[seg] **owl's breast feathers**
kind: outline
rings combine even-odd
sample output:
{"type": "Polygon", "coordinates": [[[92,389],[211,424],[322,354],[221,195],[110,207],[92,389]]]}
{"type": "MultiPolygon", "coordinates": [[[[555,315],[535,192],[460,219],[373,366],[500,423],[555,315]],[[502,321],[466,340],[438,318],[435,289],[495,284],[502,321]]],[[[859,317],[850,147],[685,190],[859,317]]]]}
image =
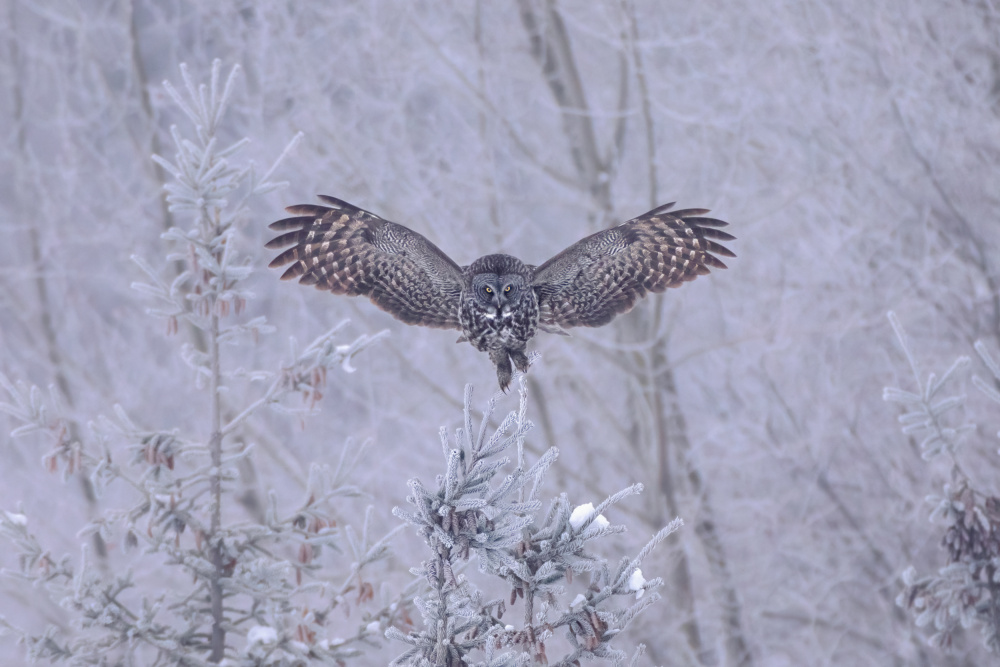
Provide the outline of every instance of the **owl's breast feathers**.
{"type": "Polygon", "coordinates": [[[534,267],[526,265],[516,258],[508,255],[495,254],[482,257],[462,269],[466,283],[461,297],[460,318],[465,340],[481,351],[523,351],[527,343],[537,332],[538,316],[537,296],[530,283],[534,267]],[[500,307],[479,297],[474,288],[476,277],[493,276],[499,281],[508,276],[518,276],[522,279],[523,289],[519,290],[515,299],[504,304],[500,307]]]}

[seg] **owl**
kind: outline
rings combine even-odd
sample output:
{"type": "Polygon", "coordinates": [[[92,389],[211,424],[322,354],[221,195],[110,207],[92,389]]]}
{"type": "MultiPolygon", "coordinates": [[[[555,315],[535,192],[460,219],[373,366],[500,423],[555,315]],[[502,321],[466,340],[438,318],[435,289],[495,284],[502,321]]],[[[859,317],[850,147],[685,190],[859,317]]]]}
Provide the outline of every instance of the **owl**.
{"type": "Polygon", "coordinates": [[[287,248],[269,263],[271,268],[289,265],[281,277],[340,294],[367,297],[377,306],[406,323],[462,331],[460,340],[490,355],[501,389],[507,390],[515,367],[522,373],[528,371],[527,343],[539,332],[568,335],[566,329],[580,326],[597,327],[609,323],[616,315],[628,312],[648,292],[661,292],[708,273],[710,268],[727,268],[715,255],[736,257],[718,242],[736,238],[720,229],[729,223],[704,216],[706,209],[671,210],[670,203],[621,224],[585,237],[537,267],[507,254],[490,254],[461,267],[422,235],[334,197],[319,196],[326,205],[295,205],[285,209],[294,216],[271,223],[270,228],[283,233],[265,244],[270,249],[287,248]]]}

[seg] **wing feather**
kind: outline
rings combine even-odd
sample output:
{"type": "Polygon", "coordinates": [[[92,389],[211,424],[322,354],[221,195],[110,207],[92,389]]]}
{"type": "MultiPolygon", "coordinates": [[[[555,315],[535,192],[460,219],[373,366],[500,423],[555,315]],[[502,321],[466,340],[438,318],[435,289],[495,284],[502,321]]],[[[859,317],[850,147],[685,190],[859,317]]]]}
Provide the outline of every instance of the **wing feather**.
{"type": "Polygon", "coordinates": [[[736,257],[729,249],[716,242],[734,240],[733,236],[716,228],[729,225],[725,221],[704,217],[707,209],[688,209],[669,211],[669,203],[619,225],[584,238],[538,267],[533,275],[533,285],[539,298],[540,326],[553,329],[577,326],[600,326],[609,322],[617,315],[627,312],[648,292],[661,292],[668,288],[679,286],[709,272],[710,268],[723,269],[728,267],[716,256],[736,257]]]}
{"type": "Polygon", "coordinates": [[[268,242],[265,247],[272,249],[286,248],[270,262],[269,267],[275,268],[289,265],[281,276],[282,280],[299,279],[300,284],[313,285],[336,294],[368,297],[375,305],[407,323],[442,328],[460,329],[459,301],[463,283],[461,268],[435,245],[418,233],[336,198],[319,195],[330,206],[308,205],[289,206],[286,210],[295,216],[273,222],[270,228],[283,233],[268,242]]]}

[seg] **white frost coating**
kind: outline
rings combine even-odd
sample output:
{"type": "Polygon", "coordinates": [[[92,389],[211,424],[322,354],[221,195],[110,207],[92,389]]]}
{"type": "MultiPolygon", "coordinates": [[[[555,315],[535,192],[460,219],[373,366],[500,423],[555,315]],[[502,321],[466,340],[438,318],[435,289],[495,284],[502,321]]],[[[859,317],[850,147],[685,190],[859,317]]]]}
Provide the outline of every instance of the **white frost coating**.
{"type": "Polygon", "coordinates": [[[576,611],[580,609],[586,602],[586,597],[582,594],[578,594],[573,600],[570,605],[571,610],[576,611]]]}
{"type": "Polygon", "coordinates": [[[12,524],[21,527],[27,526],[28,521],[27,517],[23,514],[9,512],[5,511],[4,513],[8,521],[12,524]]]}
{"type": "Polygon", "coordinates": [[[247,640],[250,645],[258,644],[267,645],[275,644],[277,641],[277,631],[273,628],[266,626],[255,626],[247,632],[247,640]]]}
{"type": "Polygon", "coordinates": [[[366,626],[366,631],[369,633],[378,633],[380,630],[380,623],[377,621],[373,621],[366,626]]]}
{"type": "MultiPolygon", "coordinates": [[[[570,524],[574,530],[579,530],[582,525],[594,514],[595,510],[593,503],[585,503],[574,508],[570,517],[570,524]]],[[[594,521],[599,528],[603,528],[609,525],[609,521],[602,515],[598,515],[594,521]]]]}
{"type": "Polygon", "coordinates": [[[515,629],[516,628],[512,625],[508,624],[509,625],[505,625],[505,630],[508,631],[514,631],[515,629]]]}
{"type": "Polygon", "coordinates": [[[637,568],[630,577],[628,583],[629,589],[636,592],[636,600],[640,599],[646,591],[642,587],[646,582],[645,578],[643,577],[641,569],[637,568]]]}

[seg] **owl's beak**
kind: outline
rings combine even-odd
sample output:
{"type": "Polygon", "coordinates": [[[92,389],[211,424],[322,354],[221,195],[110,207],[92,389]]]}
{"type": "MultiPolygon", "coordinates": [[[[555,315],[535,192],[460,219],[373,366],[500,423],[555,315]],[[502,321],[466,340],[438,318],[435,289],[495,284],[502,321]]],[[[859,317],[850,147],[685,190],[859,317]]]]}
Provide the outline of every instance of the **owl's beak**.
{"type": "Polygon", "coordinates": [[[495,290],[492,300],[494,306],[498,313],[501,311],[500,294],[495,290]]]}

